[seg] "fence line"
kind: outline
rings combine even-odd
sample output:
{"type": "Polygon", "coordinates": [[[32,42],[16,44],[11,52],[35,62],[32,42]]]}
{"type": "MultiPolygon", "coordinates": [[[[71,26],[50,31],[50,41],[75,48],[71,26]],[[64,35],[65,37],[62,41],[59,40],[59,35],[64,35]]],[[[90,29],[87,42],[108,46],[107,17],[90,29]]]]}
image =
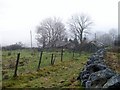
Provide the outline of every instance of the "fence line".
{"type": "MultiPolygon", "coordinates": [[[[65,61],[65,60],[71,60],[71,59],[75,59],[73,57],[78,56],[78,53],[76,54],[75,51],[72,50],[72,51],[65,51],[65,50],[63,50],[63,48],[61,49],[61,51],[54,51],[54,52],[52,52],[52,55],[51,52],[50,53],[49,52],[46,53],[46,52],[45,52],[43,50],[40,52],[40,54],[39,54],[39,61],[38,60],[37,71],[40,70],[40,69],[42,66],[46,66],[47,65],[48,66],[48,62],[49,64],[54,65],[55,64],[56,60],[60,60],[61,62],[63,62],[63,58],[66,59],[64,60],[65,61]],[[49,61],[46,60],[50,60],[50,64],[49,61]],[[65,56],[64,58],[63,56],[65,56]],[[63,54],[65,54],[63,55],[63,54]],[[47,62],[47,63],[46,63],[47,62]]],[[[17,59],[15,64],[15,67],[9,69],[11,73],[11,71],[13,72],[12,70],[15,68],[13,77],[16,77],[18,74],[17,74],[17,71],[20,72],[21,74],[27,71],[28,72],[34,69],[33,68],[35,68],[37,66],[33,64],[37,64],[37,59],[35,58],[36,56],[35,56],[38,52],[35,52],[36,54],[33,55],[30,54],[32,56],[32,60],[31,60],[31,57],[27,56],[23,53],[23,55],[22,55],[22,52],[17,54],[17,59]],[[19,63],[19,60],[21,56],[21,59],[19,63]],[[28,57],[28,58],[25,58],[25,57],[28,57]],[[24,54],[25,56],[23,56],[24,54]],[[35,62],[33,60],[35,60],[35,62]],[[18,67],[19,67],[19,70],[18,67]],[[31,63],[31,62],[33,62],[31,63]],[[31,61],[30,61],[31,60],[31,61]],[[30,62],[29,61],[30,61],[30,62]],[[30,64],[29,64],[30,63],[30,64]],[[31,66],[30,66],[31,65],[31,66]],[[20,67],[19,66],[20,66],[20,67]]],[[[11,59],[10,62],[14,62],[11,59]]],[[[15,55],[15,52],[14,55],[15,55]]],[[[27,52],[29,54],[28,52],[27,52]]],[[[60,62],[58,61],[58,62],[60,62]]],[[[14,64],[14,63],[13,63],[14,64]]],[[[8,64],[9,65],[9,64],[8,64]]]]}

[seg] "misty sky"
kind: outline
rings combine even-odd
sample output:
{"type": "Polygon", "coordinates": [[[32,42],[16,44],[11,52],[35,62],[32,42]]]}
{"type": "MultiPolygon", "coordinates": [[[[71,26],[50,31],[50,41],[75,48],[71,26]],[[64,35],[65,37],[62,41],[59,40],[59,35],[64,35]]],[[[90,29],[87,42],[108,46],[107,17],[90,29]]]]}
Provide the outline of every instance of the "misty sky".
{"type": "Polygon", "coordinates": [[[109,29],[114,28],[118,28],[118,1],[120,0],[0,0],[0,42],[3,46],[13,44],[20,41],[26,45],[26,46],[30,46],[30,30],[32,31],[33,37],[33,43],[35,47],[36,45],[35,34],[36,28],[42,20],[48,17],[57,17],[61,18],[64,23],[68,22],[68,20],[72,15],[77,14],[83,13],[89,15],[93,21],[94,23],[94,24],[91,29],[91,31],[103,31],[107,32],[109,29]]]}

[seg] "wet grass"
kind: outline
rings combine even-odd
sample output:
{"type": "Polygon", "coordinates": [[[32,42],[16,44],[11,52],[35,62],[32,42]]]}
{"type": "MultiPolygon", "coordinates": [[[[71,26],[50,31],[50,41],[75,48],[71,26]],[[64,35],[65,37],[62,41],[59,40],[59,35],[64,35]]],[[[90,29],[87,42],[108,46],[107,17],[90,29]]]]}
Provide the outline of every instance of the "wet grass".
{"type": "Polygon", "coordinates": [[[72,53],[70,52],[64,52],[63,58],[63,62],[60,61],[60,52],[45,52],[43,53],[43,57],[40,70],[38,71],[37,72],[37,68],[39,57],[39,52],[35,51],[35,52],[32,56],[31,53],[29,50],[23,50],[19,52],[21,52],[21,56],[20,61],[26,62],[24,61],[27,60],[27,61],[23,66],[19,66],[18,69],[18,76],[15,78],[12,77],[14,72],[14,68],[11,68],[10,70],[9,65],[11,63],[7,62],[10,60],[14,60],[15,62],[16,56],[17,51],[11,51],[11,55],[9,57],[8,55],[9,51],[3,51],[3,65],[4,77],[6,74],[6,78],[4,79],[3,80],[3,88],[9,87],[16,88],[28,88],[30,87],[35,88],[40,87],[51,88],[55,87],[60,88],[58,87],[67,88],[79,88],[83,87],[81,86],[79,81],[77,81],[77,78],[81,69],[82,69],[87,60],[87,58],[91,55],[87,53],[86,54],[84,53],[80,55],[77,53],[76,53],[74,58],[72,57],[72,53]],[[52,53],[56,54],[57,57],[54,66],[50,65],[50,58],[52,53]]]}

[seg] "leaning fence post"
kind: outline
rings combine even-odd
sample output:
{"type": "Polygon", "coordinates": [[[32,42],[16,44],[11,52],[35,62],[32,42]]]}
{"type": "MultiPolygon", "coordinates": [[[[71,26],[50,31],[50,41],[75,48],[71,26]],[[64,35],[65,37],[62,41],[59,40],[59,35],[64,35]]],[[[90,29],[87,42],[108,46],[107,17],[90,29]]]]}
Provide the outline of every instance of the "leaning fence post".
{"type": "Polygon", "coordinates": [[[63,60],[63,48],[62,46],[61,55],[61,63],[63,60]]]}
{"type": "Polygon", "coordinates": [[[19,54],[18,52],[17,57],[15,68],[15,71],[13,77],[16,77],[17,75],[17,69],[19,61],[20,56],[20,52],[19,54]]]}
{"type": "Polygon", "coordinates": [[[39,62],[38,65],[38,69],[37,70],[41,69],[40,68],[40,66],[42,58],[43,51],[41,51],[40,56],[39,62]]]}

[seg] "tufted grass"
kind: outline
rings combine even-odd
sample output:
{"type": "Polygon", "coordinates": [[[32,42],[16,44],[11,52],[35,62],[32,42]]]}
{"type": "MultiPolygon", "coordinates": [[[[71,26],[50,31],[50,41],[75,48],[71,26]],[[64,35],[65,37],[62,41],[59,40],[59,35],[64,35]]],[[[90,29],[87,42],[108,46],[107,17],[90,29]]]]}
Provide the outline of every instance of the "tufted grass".
{"type": "Polygon", "coordinates": [[[38,88],[36,87],[43,88],[41,87],[48,88],[55,88],[53,87],[62,88],[81,88],[80,82],[76,80],[79,74],[80,70],[82,70],[83,67],[87,60],[87,58],[91,55],[88,53],[84,53],[80,55],[78,54],[80,53],[75,53],[75,57],[73,59],[72,54],[72,52],[65,51],[63,57],[63,62],[60,61],[60,52],[43,52],[43,56],[40,70],[38,71],[37,72],[37,68],[39,57],[39,53],[36,49],[32,55],[30,50],[23,49],[25,50],[13,51],[3,51],[2,58],[4,75],[2,76],[5,77],[6,75],[7,79],[3,79],[3,88],[10,88],[8,87],[17,88],[38,88]],[[11,68],[10,70],[9,65],[11,61],[12,63],[12,59],[15,63],[16,59],[16,54],[19,52],[21,52],[20,62],[28,62],[23,65],[24,66],[19,66],[18,69],[18,76],[15,78],[13,78],[14,68],[11,68]],[[50,60],[51,56],[52,53],[56,54],[57,57],[54,65],[53,66],[50,64],[50,60]],[[8,55],[8,53],[11,53],[11,55],[8,55]]]}

